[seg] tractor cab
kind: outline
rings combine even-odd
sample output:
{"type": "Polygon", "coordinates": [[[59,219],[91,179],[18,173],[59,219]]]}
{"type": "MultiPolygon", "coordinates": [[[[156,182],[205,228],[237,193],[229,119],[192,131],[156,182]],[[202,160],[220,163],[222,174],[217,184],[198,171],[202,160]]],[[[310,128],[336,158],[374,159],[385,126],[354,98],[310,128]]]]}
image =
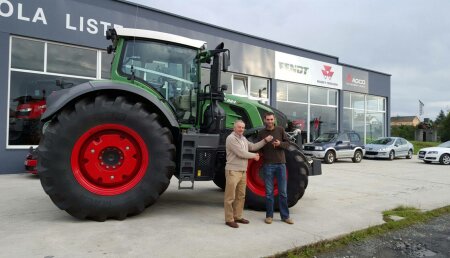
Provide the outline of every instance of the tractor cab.
{"type": "Polygon", "coordinates": [[[108,52],[116,52],[116,56],[113,63],[112,72],[112,79],[132,81],[139,85],[145,85],[154,91],[163,102],[165,102],[174,113],[177,119],[180,124],[195,124],[199,116],[198,111],[199,103],[197,103],[201,89],[199,88],[200,82],[200,66],[201,62],[209,62],[211,57],[209,51],[205,51],[206,47],[206,42],[169,34],[159,32],[136,29],[116,28],[107,32],[107,37],[112,40],[113,44],[108,48],[108,52]],[[121,51],[114,51],[119,48],[121,51]]]}

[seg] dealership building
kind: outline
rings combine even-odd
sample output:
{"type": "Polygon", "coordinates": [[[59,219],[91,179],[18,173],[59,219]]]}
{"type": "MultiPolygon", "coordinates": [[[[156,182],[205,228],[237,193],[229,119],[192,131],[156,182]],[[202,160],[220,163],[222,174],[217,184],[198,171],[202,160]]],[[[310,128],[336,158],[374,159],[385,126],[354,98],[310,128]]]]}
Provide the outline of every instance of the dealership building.
{"type": "MultiPolygon", "coordinates": [[[[91,80],[109,79],[109,70],[112,57],[105,50],[110,43],[105,38],[105,30],[114,27],[125,27],[161,31],[207,42],[209,49],[223,41],[231,53],[231,64],[228,72],[222,75],[222,84],[229,85],[227,93],[265,102],[282,111],[301,128],[305,141],[312,141],[324,132],[354,130],[366,141],[389,134],[390,104],[390,75],[368,69],[340,63],[338,57],[312,51],[246,34],[124,1],[112,0],[89,1],[85,0],[0,0],[0,110],[0,173],[13,173],[24,172],[23,162],[30,146],[37,146],[42,125],[38,119],[46,107],[45,97],[52,92],[91,80]]],[[[205,67],[202,72],[202,84],[209,82],[209,70],[205,67]]]]}

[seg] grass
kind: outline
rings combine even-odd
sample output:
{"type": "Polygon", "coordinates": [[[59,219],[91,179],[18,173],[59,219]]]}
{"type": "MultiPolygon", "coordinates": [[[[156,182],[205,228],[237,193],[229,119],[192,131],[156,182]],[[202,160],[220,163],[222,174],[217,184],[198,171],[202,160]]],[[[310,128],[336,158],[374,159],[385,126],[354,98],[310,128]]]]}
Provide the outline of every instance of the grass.
{"type": "Polygon", "coordinates": [[[419,223],[425,222],[433,218],[450,213],[450,206],[445,207],[429,211],[423,212],[413,207],[399,206],[397,208],[383,212],[383,218],[386,222],[385,224],[369,227],[369,228],[353,232],[347,235],[342,236],[335,239],[323,241],[309,245],[293,249],[283,253],[272,256],[270,257],[279,258],[285,257],[292,258],[306,258],[313,257],[319,254],[329,252],[348,245],[352,243],[358,242],[368,238],[380,235],[391,231],[400,229],[419,223]],[[404,219],[396,221],[389,218],[392,215],[403,217],[404,219]]]}
{"type": "Polygon", "coordinates": [[[440,144],[440,142],[427,142],[413,141],[409,141],[413,144],[414,148],[414,154],[417,154],[420,149],[430,147],[434,147],[440,144]]]}

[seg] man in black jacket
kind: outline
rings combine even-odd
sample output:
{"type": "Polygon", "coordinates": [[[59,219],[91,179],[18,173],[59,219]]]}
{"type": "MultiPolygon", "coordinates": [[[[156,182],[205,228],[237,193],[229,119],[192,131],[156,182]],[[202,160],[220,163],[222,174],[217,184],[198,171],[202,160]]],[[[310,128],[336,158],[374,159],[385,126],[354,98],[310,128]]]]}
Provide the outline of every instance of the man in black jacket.
{"type": "Polygon", "coordinates": [[[264,115],[265,129],[259,132],[258,136],[259,140],[263,139],[270,135],[274,138],[273,139],[270,144],[266,144],[260,151],[263,155],[264,164],[262,169],[265,178],[266,202],[266,217],[265,221],[267,224],[271,224],[273,220],[274,202],[274,193],[273,195],[274,185],[273,181],[276,176],[278,185],[279,208],[282,221],[283,221],[289,224],[294,224],[293,220],[289,217],[289,211],[287,201],[287,190],[286,161],[284,149],[288,148],[289,144],[288,136],[286,134],[284,128],[275,125],[275,118],[274,113],[270,112],[264,115]]]}

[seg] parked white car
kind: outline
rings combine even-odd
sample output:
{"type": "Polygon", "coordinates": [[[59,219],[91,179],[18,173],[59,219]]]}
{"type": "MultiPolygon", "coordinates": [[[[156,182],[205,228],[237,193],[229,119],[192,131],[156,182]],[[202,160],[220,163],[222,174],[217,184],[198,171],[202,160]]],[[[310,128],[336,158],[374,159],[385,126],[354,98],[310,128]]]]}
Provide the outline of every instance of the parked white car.
{"type": "Polygon", "coordinates": [[[364,145],[366,151],[364,157],[369,158],[386,158],[392,160],[398,157],[404,157],[408,159],[411,159],[413,155],[414,149],[413,145],[405,139],[400,137],[381,137],[369,144],[364,145]]]}
{"type": "Polygon", "coordinates": [[[448,141],[441,144],[436,147],[432,147],[421,149],[419,150],[418,155],[418,159],[422,160],[426,163],[438,162],[441,164],[446,165],[450,165],[450,141],[448,141]]]}

